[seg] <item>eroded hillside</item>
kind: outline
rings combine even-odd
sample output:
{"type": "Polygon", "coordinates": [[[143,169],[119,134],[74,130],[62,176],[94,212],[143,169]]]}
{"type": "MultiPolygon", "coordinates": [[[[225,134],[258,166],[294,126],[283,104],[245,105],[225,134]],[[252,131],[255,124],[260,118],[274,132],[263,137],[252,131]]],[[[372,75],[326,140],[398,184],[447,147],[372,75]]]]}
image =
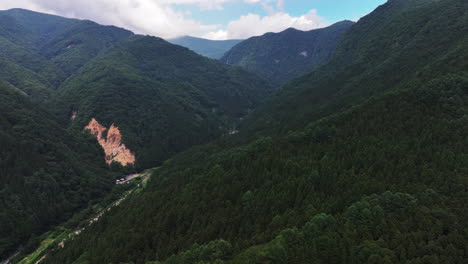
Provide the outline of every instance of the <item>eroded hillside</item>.
{"type": "Polygon", "coordinates": [[[83,129],[90,131],[91,134],[95,136],[101,146],[104,150],[105,154],[105,160],[107,164],[114,162],[118,162],[124,166],[131,165],[135,163],[135,154],[125,146],[122,142],[122,135],[118,127],[113,124],[109,128],[106,136],[104,136],[104,132],[108,129],[102,125],[94,118],[92,118],[88,125],[83,129]]]}

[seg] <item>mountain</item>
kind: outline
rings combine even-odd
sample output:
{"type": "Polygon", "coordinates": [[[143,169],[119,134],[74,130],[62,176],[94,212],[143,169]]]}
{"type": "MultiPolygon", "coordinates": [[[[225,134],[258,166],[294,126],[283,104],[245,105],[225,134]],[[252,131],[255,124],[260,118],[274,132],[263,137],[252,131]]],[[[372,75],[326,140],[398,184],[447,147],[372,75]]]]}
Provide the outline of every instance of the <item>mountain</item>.
{"type": "Polygon", "coordinates": [[[305,73],[311,71],[329,60],[333,54],[337,43],[346,32],[354,23],[350,21],[341,21],[326,28],[308,31],[302,31],[291,28],[279,33],[268,33],[262,36],[250,38],[238,44],[228,51],[220,60],[226,64],[239,66],[264,78],[276,86],[280,86],[289,80],[305,73]]]}
{"type": "Polygon", "coordinates": [[[390,0],[354,25],[341,41],[333,59],[313,72],[289,82],[243,121],[237,134],[223,137],[207,145],[195,147],[172,158],[159,167],[145,189],[128,200],[63,248],[56,247],[44,258],[44,263],[358,263],[464,263],[468,257],[466,249],[468,235],[465,224],[468,219],[466,209],[468,173],[467,161],[468,96],[467,49],[468,3],[463,0],[390,0]]]}
{"type": "Polygon", "coordinates": [[[72,19],[34,12],[22,9],[13,9],[1,12],[11,18],[26,30],[30,35],[30,44],[27,48],[37,51],[61,69],[68,75],[70,75],[102,51],[123,40],[134,34],[130,31],[112,26],[103,26],[91,21],[85,20],[72,19]]]}
{"type": "Polygon", "coordinates": [[[63,122],[69,123],[72,116],[77,116],[70,124],[80,131],[94,118],[102,125],[109,127],[113,124],[122,130],[124,144],[136,154],[136,167],[145,168],[156,166],[172,155],[192,145],[204,143],[232,129],[240,118],[244,116],[269,94],[270,86],[253,75],[196,54],[185,48],[171,44],[161,39],[153,37],[135,36],[108,50],[86,65],[64,83],[57,92],[51,103],[63,122]]]}
{"type": "Polygon", "coordinates": [[[67,131],[60,127],[51,115],[40,106],[32,102],[25,93],[4,82],[0,82],[0,163],[0,256],[4,257],[6,253],[16,250],[19,245],[47,230],[50,226],[68,219],[75,211],[88,205],[88,201],[102,197],[104,193],[110,190],[114,178],[107,169],[101,157],[101,150],[92,137],[87,137],[82,133],[67,131]]]}
{"type": "Polygon", "coordinates": [[[114,27],[105,27],[90,21],[79,20],[38,13],[22,9],[12,9],[5,11],[0,11],[0,65],[1,69],[0,76],[5,81],[23,90],[35,100],[40,102],[47,100],[63,81],[91,59],[114,44],[132,35],[132,32],[114,27]]]}
{"type": "Polygon", "coordinates": [[[173,39],[168,39],[169,42],[178,45],[188,48],[193,51],[201,55],[214,59],[219,59],[229,50],[234,46],[243,40],[211,40],[200,38],[193,37],[189,36],[185,36],[173,39]]]}
{"type": "Polygon", "coordinates": [[[467,39],[462,33],[466,28],[465,22],[467,18],[454,9],[464,6],[456,1],[417,0],[407,1],[394,0],[376,9],[371,15],[361,18],[358,24],[352,27],[338,46],[334,58],[327,64],[313,72],[304,75],[288,83],[273,96],[270,101],[262,105],[241,127],[241,131],[250,129],[257,135],[267,135],[285,132],[303,127],[310,122],[363,103],[370,98],[379,96],[383,93],[425,85],[434,79],[453,73],[457,73],[467,65],[467,46],[463,44],[467,39]],[[437,18],[452,23],[439,28],[437,18]],[[447,10],[435,10],[441,6],[448,6],[447,10]],[[443,16],[453,16],[449,20],[443,16]],[[301,113],[301,115],[295,115],[291,113],[301,113]],[[448,5],[453,2],[453,7],[448,5]]]}
{"type": "Polygon", "coordinates": [[[3,80],[27,93],[36,102],[47,102],[47,107],[58,116],[61,124],[81,131],[94,119],[106,131],[114,123],[114,131],[119,131],[120,144],[115,145],[115,149],[106,149],[107,162],[111,162],[116,156],[125,155],[133,162],[123,161],[122,165],[133,163],[140,168],[148,168],[159,164],[173,154],[195,144],[204,143],[234,128],[237,120],[245,115],[270,93],[272,87],[253,75],[195,54],[187,49],[167,42],[159,38],[139,36],[129,31],[111,26],[102,26],[91,21],[71,19],[19,9],[0,11],[0,43],[4,48],[0,53],[0,75],[3,80]],[[122,153],[111,153],[116,149],[122,147],[122,153]]]}
{"type": "Polygon", "coordinates": [[[171,44],[159,38],[136,35],[127,30],[111,26],[103,26],[91,21],[71,19],[19,9],[0,11],[0,155],[0,258],[21,247],[25,254],[36,245],[41,235],[57,224],[69,220],[80,210],[87,207],[92,209],[119,188],[113,187],[115,178],[131,172],[156,166],[176,153],[196,144],[204,143],[221,135],[230,133],[237,123],[271,92],[272,87],[255,75],[196,54],[186,48],[171,44]]]}

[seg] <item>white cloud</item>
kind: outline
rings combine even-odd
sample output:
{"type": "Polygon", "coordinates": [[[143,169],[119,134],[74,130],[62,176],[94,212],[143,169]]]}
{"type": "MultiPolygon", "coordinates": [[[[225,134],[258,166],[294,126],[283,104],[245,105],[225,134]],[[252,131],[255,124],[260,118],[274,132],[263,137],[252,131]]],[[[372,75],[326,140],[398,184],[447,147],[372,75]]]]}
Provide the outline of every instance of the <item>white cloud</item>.
{"type": "Polygon", "coordinates": [[[246,38],[268,32],[278,32],[290,27],[306,30],[324,26],[323,19],[313,10],[307,14],[297,17],[293,17],[283,11],[283,0],[75,0],[0,0],[0,9],[22,8],[69,17],[92,20],[104,25],[114,25],[135,31],[135,33],[153,35],[165,38],[171,38],[184,35],[198,36],[215,39],[246,38]],[[231,21],[225,29],[219,25],[211,24],[205,24],[190,18],[190,9],[175,9],[175,5],[194,5],[202,9],[222,9],[224,3],[236,1],[248,4],[260,4],[269,10],[269,15],[262,17],[257,14],[247,14],[234,21],[231,21]]]}
{"type": "Polygon", "coordinates": [[[217,25],[206,25],[186,17],[188,13],[175,11],[170,4],[198,4],[207,8],[216,6],[216,5],[229,0],[160,0],[156,1],[152,0],[81,0],[77,1],[61,0],[0,0],[0,9],[18,8],[22,8],[70,17],[92,20],[105,25],[114,25],[132,30],[136,33],[153,35],[165,38],[174,37],[184,35],[202,35],[215,30],[220,26],[217,25]]]}
{"type": "Polygon", "coordinates": [[[323,27],[327,25],[324,19],[318,15],[316,10],[312,9],[306,14],[298,17],[294,17],[284,12],[278,12],[268,16],[261,17],[256,14],[249,14],[241,17],[237,20],[230,22],[226,30],[223,31],[211,32],[203,36],[211,39],[243,39],[248,37],[261,35],[267,32],[279,32],[291,27],[301,30],[310,30],[323,27]]]}
{"type": "Polygon", "coordinates": [[[224,30],[220,30],[216,31],[213,31],[206,34],[202,36],[204,38],[214,40],[224,40],[228,39],[228,32],[224,30]]]}

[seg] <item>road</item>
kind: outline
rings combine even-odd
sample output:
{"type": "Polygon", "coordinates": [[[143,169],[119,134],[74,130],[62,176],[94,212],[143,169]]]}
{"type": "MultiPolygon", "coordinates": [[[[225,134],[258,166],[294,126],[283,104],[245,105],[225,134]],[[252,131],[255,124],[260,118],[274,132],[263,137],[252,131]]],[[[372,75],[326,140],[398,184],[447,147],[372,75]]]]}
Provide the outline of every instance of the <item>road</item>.
{"type": "Polygon", "coordinates": [[[141,176],[141,174],[132,174],[128,175],[120,179],[125,179],[122,181],[116,181],[116,184],[123,184],[128,182],[133,179],[141,176]]]}

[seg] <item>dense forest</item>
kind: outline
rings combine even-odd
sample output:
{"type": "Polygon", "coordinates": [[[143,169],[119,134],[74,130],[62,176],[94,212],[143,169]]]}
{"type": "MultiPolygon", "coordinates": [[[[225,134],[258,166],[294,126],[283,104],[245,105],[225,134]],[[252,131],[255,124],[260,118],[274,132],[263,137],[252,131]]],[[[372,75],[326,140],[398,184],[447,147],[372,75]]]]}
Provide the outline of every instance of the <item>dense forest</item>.
{"type": "Polygon", "coordinates": [[[402,1],[390,1],[362,19],[348,31],[343,39],[339,44],[335,55],[329,63],[310,73],[293,80],[280,89],[277,94],[269,98],[269,102],[262,104],[240,128],[248,137],[284,133],[289,130],[302,128],[310,122],[344,110],[362,102],[372,96],[376,96],[384,92],[399,89],[409,89],[420,86],[439,76],[464,71],[468,68],[468,35],[464,34],[468,29],[468,16],[466,12],[467,5],[466,1],[446,0],[442,1],[420,0],[402,1]],[[297,115],[291,113],[302,113],[297,115]]]}
{"type": "Polygon", "coordinates": [[[171,44],[159,38],[136,35],[129,31],[112,26],[103,26],[91,21],[66,18],[19,9],[0,11],[0,153],[0,259],[20,248],[29,250],[38,245],[38,237],[54,225],[68,219],[74,214],[105,196],[111,191],[115,178],[129,172],[157,166],[168,157],[193,145],[206,142],[235,128],[236,123],[272,91],[272,87],[254,75],[196,54],[188,49],[171,44]],[[108,127],[113,123],[121,128],[124,143],[137,153],[137,163],[126,171],[114,163],[110,172],[104,161],[104,153],[95,138],[82,131],[93,116],[108,127]],[[76,112],[76,121],[72,120],[72,112],[76,112]]]}
{"type": "Polygon", "coordinates": [[[1,79],[26,92],[34,101],[41,102],[47,101],[64,80],[82,66],[101,52],[120,41],[125,39],[134,34],[129,31],[114,27],[101,26],[93,22],[48,15],[21,9],[13,9],[5,11],[0,11],[0,75],[1,79]]]}
{"type": "Polygon", "coordinates": [[[330,62],[311,73],[291,81],[278,91],[240,124],[241,131],[235,135],[226,135],[211,143],[185,151],[166,161],[154,174],[146,189],[107,214],[103,219],[64,248],[51,251],[43,263],[163,263],[167,264],[192,263],[465,263],[468,258],[467,202],[468,166],[468,98],[467,49],[468,3],[463,0],[391,0],[352,26],[338,45],[337,51],[330,62]]]}
{"type": "Polygon", "coordinates": [[[193,145],[205,143],[234,128],[239,119],[244,116],[272,91],[271,86],[254,75],[201,56],[185,48],[171,44],[159,38],[146,36],[135,36],[105,52],[82,68],[73,76],[64,82],[51,101],[54,110],[67,125],[73,112],[77,112],[77,118],[71,125],[77,129],[81,129],[93,118],[109,127],[113,122],[122,130],[125,144],[136,153],[136,166],[143,169],[157,166],[170,156],[193,145]]]}
{"type": "Polygon", "coordinates": [[[466,253],[466,189],[468,170],[466,165],[468,144],[466,133],[467,126],[468,76],[446,76],[414,91],[386,95],[368,102],[345,113],[312,123],[307,129],[291,132],[279,138],[261,138],[248,145],[224,150],[229,137],[205,147],[200,147],[174,158],[157,171],[147,191],[109,214],[105,219],[64,249],[47,258],[45,263],[71,263],[78,258],[80,263],[143,263],[150,260],[163,260],[182,250],[193,250],[168,259],[168,263],[194,263],[217,259],[242,263],[303,263],[313,254],[319,263],[401,263],[426,263],[427,259],[436,259],[441,263],[462,263],[468,257],[466,253]],[[222,238],[232,245],[223,251],[211,249],[197,257],[199,249],[196,243],[202,244],[222,238]]]}
{"type": "Polygon", "coordinates": [[[254,73],[269,81],[273,85],[277,87],[282,85],[288,81],[303,74],[311,71],[325,63],[331,58],[339,41],[346,32],[354,23],[350,21],[343,21],[334,24],[328,27],[309,31],[302,31],[292,28],[279,33],[268,33],[264,35],[250,38],[239,43],[224,54],[220,61],[230,65],[240,66],[246,70],[254,73]]]}
{"type": "Polygon", "coordinates": [[[15,249],[20,243],[39,235],[52,225],[68,219],[76,210],[87,206],[89,201],[99,198],[110,190],[114,178],[109,171],[102,158],[102,151],[93,138],[88,135],[74,131],[67,131],[60,127],[53,117],[38,105],[32,102],[22,91],[6,83],[0,83],[0,151],[0,257],[15,249]]]}
{"type": "Polygon", "coordinates": [[[0,48],[0,78],[27,93],[33,100],[45,104],[59,120],[62,126],[82,130],[93,117],[108,128],[113,123],[123,132],[123,143],[136,153],[136,168],[144,169],[156,166],[172,155],[191,146],[207,142],[236,128],[237,122],[272,92],[272,87],[265,81],[247,72],[198,55],[193,52],[155,37],[135,35],[131,32],[117,27],[100,25],[90,21],[64,18],[20,9],[0,11],[0,48]],[[76,121],[69,121],[76,112],[76,121]]]}

